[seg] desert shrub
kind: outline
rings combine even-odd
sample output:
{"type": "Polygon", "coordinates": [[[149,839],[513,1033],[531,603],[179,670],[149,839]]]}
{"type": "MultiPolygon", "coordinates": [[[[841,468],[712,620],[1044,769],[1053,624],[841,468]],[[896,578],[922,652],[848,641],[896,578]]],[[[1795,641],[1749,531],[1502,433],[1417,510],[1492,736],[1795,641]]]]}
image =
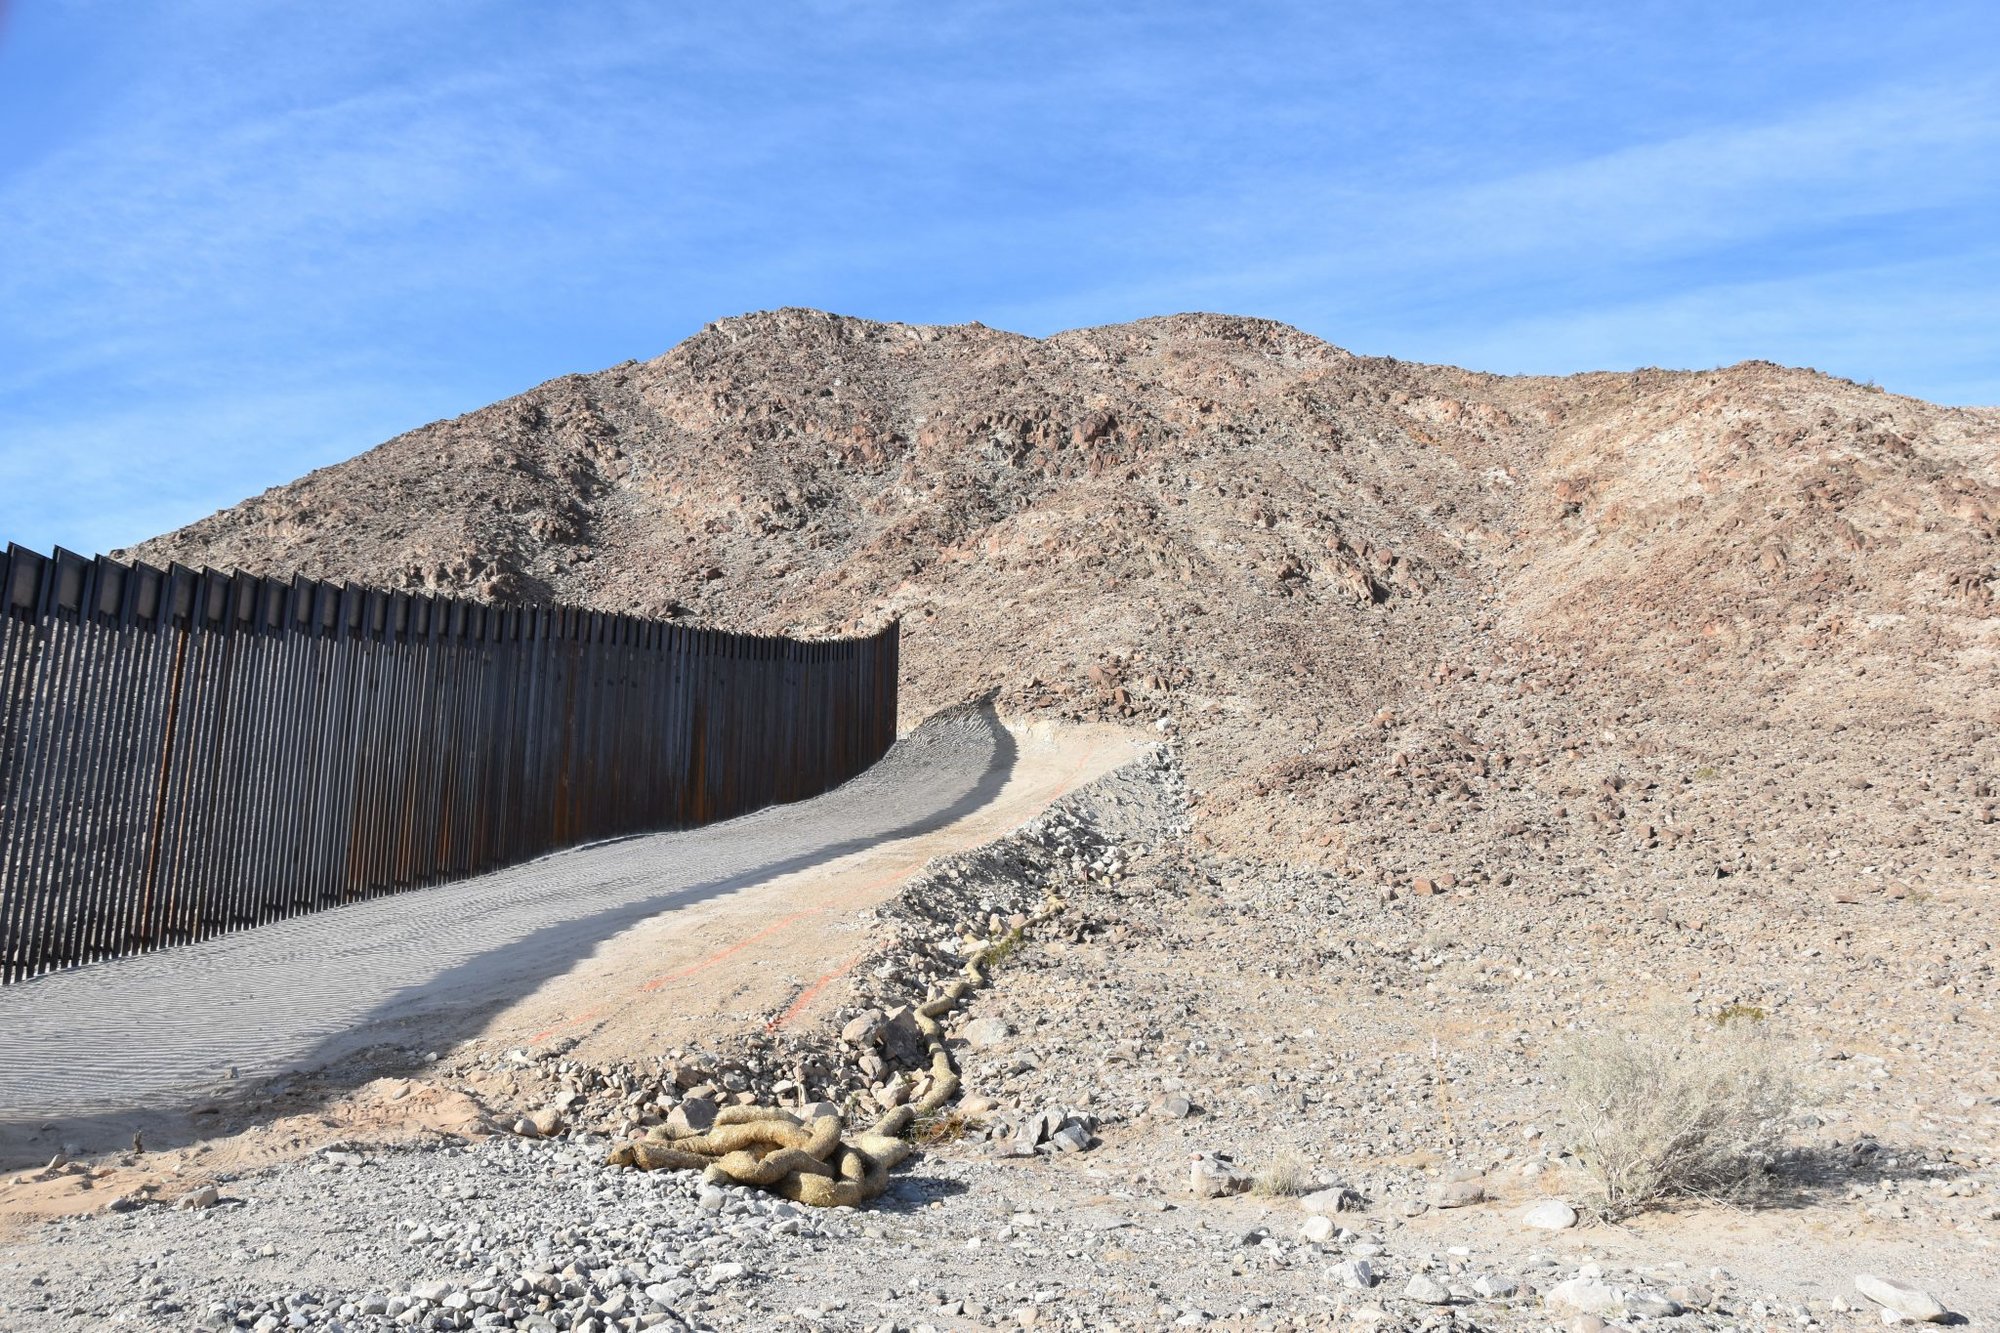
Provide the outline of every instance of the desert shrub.
{"type": "Polygon", "coordinates": [[[936,1147],[955,1142],[965,1137],[971,1128],[970,1118],[955,1110],[945,1110],[918,1117],[912,1122],[907,1132],[912,1141],[921,1146],[936,1147]]]}
{"type": "Polygon", "coordinates": [[[1574,1037],[1560,1052],[1557,1069],[1575,1155],[1596,1188],[1595,1206],[1609,1219],[1642,1211],[1672,1197],[1744,1198],[1767,1179],[1786,1130],[1799,1108],[1801,1091],[1793,1068],[1760,1022],[1699,1023],[1685,1016],[1658,1015],[1632,1029],[1574,1037]]]}
{"type": "Polygon", "coordinates": [[[1314,1187],[1314,1176],[1308,1163],[1299,1154],[1287,1150],[1277,1153],[1268,1164],[1253,1174],[1252,1194],[1263,1197],[1288,1197],[1310,1193],[1314,1187]]]}
{"type": "Polygon", "coordinates": [[[989,972],[996,972],[1018,953],[1024,941],[1023,931],[1010,930],[996,940],[984,957],[984,965],[989,972]]]}

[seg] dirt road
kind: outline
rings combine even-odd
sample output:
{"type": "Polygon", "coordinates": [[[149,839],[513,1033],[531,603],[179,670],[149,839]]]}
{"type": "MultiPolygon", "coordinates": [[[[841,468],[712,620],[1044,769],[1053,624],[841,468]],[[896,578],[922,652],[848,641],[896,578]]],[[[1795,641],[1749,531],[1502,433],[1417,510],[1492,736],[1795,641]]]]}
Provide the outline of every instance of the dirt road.
{"type": "Polygon", "coordinates": [[[1108,727],[1008,731],[990,711],[965,710],[919,727],[867,774],[823,797],[694,831],[641,837],[564,853],[470,881],[344,907],[187,947],[56,974],[0,991],[0,1160],[46,1159],[57,1146],[113,1147],[140,1125],[162,1127],[289,1072],[353,1063],[357,1080],[380,1069],[367,1052],[421,1053],[471,1038],[525,1045],[572,1035],[599,1055],[644,1048],[720,1021],[784,1026],[810,1014],[818,992],[857,957],[865,942],[858,917],[936,854],[985,842],[1030,817],[1057,796],[1115,767],[1133,753],[1130,735],[1108,727]]]}

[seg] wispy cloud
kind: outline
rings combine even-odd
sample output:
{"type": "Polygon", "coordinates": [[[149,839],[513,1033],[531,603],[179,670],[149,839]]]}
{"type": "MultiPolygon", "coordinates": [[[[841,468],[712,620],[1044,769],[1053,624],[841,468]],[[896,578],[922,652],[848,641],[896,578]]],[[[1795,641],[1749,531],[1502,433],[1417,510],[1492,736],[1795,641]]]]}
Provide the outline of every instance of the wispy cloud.
{"type": "Polygon", "coordinates": [[[1949,86],[1902,86],[1819,105],[1773,122],[1714,130],[1555,165],[1463,189],[1445,186],[1432,199],[1441,222],[1416,233],[1434,251],[1475,258],[1528,254],[1569,263],[1632,260],[1726,247],[1839,220],[1892,215],[1965,204],[1990,194],[1999,183],[1992,149],[2000,140],[2000,78],[1949,86]]]}
{"type": "MultiPolygon", "coordinates": [[[[1955,308],[1991,309],[2000,295],[1988,231],[1972,223],[2000,193],[2000,79],[1893,88],[1810,107],[1768,123],[1722,127],[1485,180],[1442,179],[1363,191],[1327,176],[1271,178],[1227,205],[1197,194],[1178,199],[1136,237],[1146,256],[1092,287],[1005,306],[1002,322],[1056,326],[1102,311],[1141,312],[1198,306],[1272,314],[1369,350],[1413,357],[1502,346],[1497,330],[1591,325],[1596,335],[1561,340],[1561,353],[1534,358],[1538,371],[1704,361],[1708,349],[1726,343],[1746,356],[1801,352],[1817,338],[1838,360],[1952,399],[1992,392],[1993,377],[1924,333],[1931,297],[1911,292],[1910,277],[1955,308]],[[1913,240],[1931,236],[1952,248],[1916,262],[1883,264],[1882,226],[1913,240]],[[1839,316],[1850,321],[1871,298],[1883,305],[1864,323],[1827,326],[1813,302],[1836,295],[1839,316]],[[1699,303],[1712,323],[1656,322],[1658,311],[1699,303]],[[1863,330],[1900,322],[1915,340],[1871,340],[1863,330]],[[1606,337],[1614,311],[1626,311],[1634,326],[1620,337],[1606,337]],[[1787,335],[1758,352],[1752,345],[1782,328],[1787,335]],[[1777,320],[1779,300],[1793,301],[1789,320],[1777,320]],[[1739,291],[1747,304],[1732,309],[1726,293],[1739,291]]],[[[1494,369],[1528,368],[1517,354],[1472,363],[1494,369]]]]}
{"type": "Polygon", "coordinates": [[[91,553],[125,546],[183,525],[309,469],[338,461],[423,421],[424,395],[408,386],[355,379],[337,386],[239,386],[231,390],[108,408],[85,400],[42,420],[12,419],[0,455],[0,538],[42,548],[60,544],[91,553]]]}
{"type": "Polygon", "coordinates": [[[1874,381],[1912,396],[1985,405],[2000,404],[2000,365],[1993,356],[1993,331],[2000,326],[2000,246],[1984,253],[1939,261],[1812,273],[1788,278],[1702,285],[1667,295],[1514,316],[1477,329],[1435,330],[1436,358],[1505,372],[1564,373],[1580,365],[1711,367],[1757,358],[1799,364],[1860,381],[1874,381]]]}

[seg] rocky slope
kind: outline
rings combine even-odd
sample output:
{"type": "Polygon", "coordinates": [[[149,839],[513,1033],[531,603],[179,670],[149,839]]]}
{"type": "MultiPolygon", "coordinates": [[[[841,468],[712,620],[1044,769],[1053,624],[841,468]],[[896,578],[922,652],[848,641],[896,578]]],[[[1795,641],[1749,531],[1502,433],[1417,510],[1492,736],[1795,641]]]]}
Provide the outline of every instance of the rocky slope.
{"type": "Polygon", "coordinates": [[[908,716],[995,687],[1011,713],[1134,718],[1178,739],[1197,797],[1197,838],[1264,862],[1325,867],[1402,892],[1516,881],[1559,889],[1731,882],[1747,894],[1922,892],[1993,878],[2000,761],[2000,411],[1942,408],[1814,373],[1755,362],[1710,372],[1511,378],[1355,356],[1269,321],[1189,314],[1033,339],[977,326],[913,328],[790,309],[717,322],[658,359],[561,379],[453,421],[435,423],[136,549],[139,558],[324,575],[500,599],[549,598],[773,631],[822,632],[903,617],[908,716]]]}
{"type": "Polygon", "coordinates": [[[648,1044],[607,1063],[572,1038],[520,1047],[498,1032],[423,1060],[409,1071],[209,1144],[52,1166],[12,1180],[72,1216],[9,1237],[0,1257],[0,1324],[30,1328],[378,1329],[967,1331],[1124,1329],[1683,1330],[1880,1328],[1880,1276],[1929,1292],[1963,1327],[1992,1327],[2000,1285],[2000,1071],[1991,1070],[1992,970],[1932,990],[1895,965],[1991,927],[1981,903],[1808,903],[1783,922],[1726,892],[1686,895],[1664,914],[1581,896],[1553,915],[1512,889],[1383,901],[1332,873],[1229,865],[1186,849],[1179,773],[1164,747],[1072,795],[998,843],[935,861],[883,906],[839,1007],[811,1031],[770,1031],[756,1014],[693,1049],[648,1044]],[[1725,1048],[1761,1028],[1809,1090],[1772,1177],[1738,1204],[1691,1201],[1611,1227],[1566,1202],[1588,1198],[1560,1080],[1567,1035],[1656,1001],[1725,1048]],[[904,1077],[856,1081],[867,1066],[924,1067],[895,1015],[957,973],[959,930],[985,915],[1036,909],[1053,886],[1065,907],[1033,928],[948,1028],[965,1091],[867,1209],[802,1210],[765,1192],[604,1166],[607,1151],[647,1124],[706,1123],[722,1101],[889,1103],[912,1094],[904,1077]],[[1773,1005],[1768,1017],[1713,1023],[1724,1000],[1749,994],[1773,1005]]]}

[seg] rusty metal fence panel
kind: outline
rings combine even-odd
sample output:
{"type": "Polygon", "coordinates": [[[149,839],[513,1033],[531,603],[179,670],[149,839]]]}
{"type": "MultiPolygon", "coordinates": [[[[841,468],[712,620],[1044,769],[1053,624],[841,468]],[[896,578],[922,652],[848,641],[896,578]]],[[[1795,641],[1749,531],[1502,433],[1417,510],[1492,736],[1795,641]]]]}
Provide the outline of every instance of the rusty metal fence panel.
{"type": "Polygon", "coordinates": [[[297,578],[286,580],[9,548],[0,557],[0,981],[194,940],[349,901],[462,878],[598,838],[703,824],[829,790],[874,763],[895,740],[899,627],[858,639],[813,642],[724,633],[564,606],[504,607],[297,578]]]}

